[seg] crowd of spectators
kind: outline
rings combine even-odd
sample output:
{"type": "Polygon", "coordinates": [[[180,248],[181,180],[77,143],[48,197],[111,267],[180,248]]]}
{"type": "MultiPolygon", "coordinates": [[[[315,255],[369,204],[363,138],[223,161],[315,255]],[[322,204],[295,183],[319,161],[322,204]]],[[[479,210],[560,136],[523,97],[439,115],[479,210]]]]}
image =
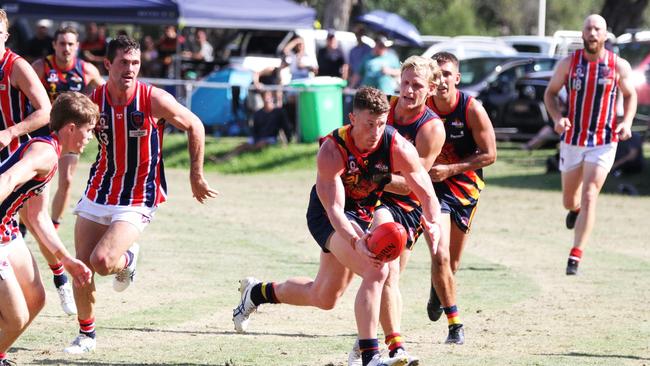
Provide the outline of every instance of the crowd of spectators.
{"type": "MultiPolygon", "coordinates": [[[[290,140],[296,129],[296,93],[284,92],[284,88],[293,80],[323,76],[337,77],[347,81],[349,87],[354,88],[364,85],[378,87],[390,94],[394,93],[397,83],[399,65],[395,53],[390,50],[391,42],[381,36],[375,39],[376,46],[372,48],[362,41],[364,34],[363,28],[355,28],[357,45],[347,52],[342,49],[334,31],[328,32],[324,47],[317,49],[315,54],[308,53],[304,38],[297,36],[290,40],[281,50],[279,66],[265,68],[253,73],[253,82],[248,94],[247,110],[251,120],[254,115],[258,116],[255,128],[259,130],[264,115],[269,115],[269,103],[271,99],[275,109],[281,109],[288,120],[282,129],[290,140]],[[264,91],[271,91],[271,96],[264,97],[264,91]]],[[[159,29],[147,28],[139,38],[141,45],[141,76],[147,78],[182,79],[199,79],[227,63],[223,60],[217,61],[216,48],[221,46],[222,40],[218,32],[211,32],[198,28],[187,29],[180,33],[172,24],[159,29]]],[[[53,53],[52,37],[57,26],[71,25],[68,21],[58,25],[47,19],[41,19],[32,25],[26,21],[16,21],[11,30],[10,46],[30,62],[53,53]]],[[[106,47],[111,38],[128,31],[93,22],[81,25],[75,24],[80,30],[79,57],[96,66],[102,75],[107,74],[104,64],[106,47]]],[[[268,131],[276,131],[275,126],[268,131]]],[[[280,115],[275,111],[274,116],[280,115]]]]}

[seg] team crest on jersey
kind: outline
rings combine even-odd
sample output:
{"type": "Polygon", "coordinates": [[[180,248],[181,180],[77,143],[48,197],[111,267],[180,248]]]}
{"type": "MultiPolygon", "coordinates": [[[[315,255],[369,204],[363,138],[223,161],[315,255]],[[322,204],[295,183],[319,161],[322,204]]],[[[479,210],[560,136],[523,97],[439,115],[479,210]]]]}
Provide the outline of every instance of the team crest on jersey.
{"type": "Polygon", "coordinates": [[[607,78],[610,77],[611,73],[611,69],[606,65],[602,65],[600,69],[599,67],[599,77],[603,78],[607,78]]]}
{"type": "Polygon", "coordinates": [[[140,111],[135,111],[130,113],[130,121],[133,127],[137,129],[139,129],[143,127],[144,123],[144,113],[140,111]]]}
{"type": "Polygon", "coordinates": [[[55,70],[51,70],[48,75],[47,78],[47,82],[50,83],[57,83],[59,82],[59,78],[57,73],[55,70]]]}
{"type": "Polygon", "coordinates": [[[349,156],[348,159],[348,169],[347,173],[350,174],[358,174],[360,171],[356,160],[353,156],[349,156]]]}
{"type": "Polygon", "coordinates": [[[0,91],[5,91],[7,87],[5,84],[0,84],[0,91]]]}

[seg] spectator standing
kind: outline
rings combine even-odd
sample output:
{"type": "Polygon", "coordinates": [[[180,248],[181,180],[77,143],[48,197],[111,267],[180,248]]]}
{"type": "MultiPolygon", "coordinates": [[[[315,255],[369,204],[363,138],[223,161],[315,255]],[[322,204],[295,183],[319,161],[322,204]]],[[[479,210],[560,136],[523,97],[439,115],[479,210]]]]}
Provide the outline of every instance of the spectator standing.
{"type": "Polygon", "coordinates": [[[105,26],[98,26],[95,22],[86,23],[85,30],[85,38],[80,43],[79,49],[80,48],[83,59],[93,64],[99,70],[102,75],[106,75],[106,70],[103,64],[106,51],[107,40],[106,39],[106,30],[105,26]]]}
{"type": "Polygon", "coordinates": [[[155,43],[150,35],[148,35],[143,37],[142,42],[141,65],[141,72],[143,77],[156,77],[160,75],[161,67],[159,60],[159,55],[155,43]]]}
{"type": "Polygon", "coordinates": [[[360,26],[356,28],[355,33],[357,41],[357,45],[350,50],[348,59],[349,67],[350,87],[356,87],[357,85],[352,84],[353,79],[354,75],[357,75],[357,83],[361,79],[358,77],[361,65],[365,57],[372,52],[372,47],[371,47],[362,41],[362,38],[365,33],[363,27],[360,26]]]}
{"type": "Polygon", "coordinates": [[[290,69],[292,77],[292,80],[313,77],[318,71],[317,61],[305,52],[305,43],[303,37],[297,37],[288,42],[283,51],[284,55],[288,57],[288,62],[290,65],[290,69]]]}
{"type": "Polygon", "coordinates": [[[339,46],[334,32],[330,31],[327,36],[326,42],[326,46],[320,49],[317,54],[317,61],[320,69],[318,70],[319,76],[329,76],[347,79],[348,70],[348,66],[343,52],[339,46]]]}
{"type": "MultiPolygon", "coordinates": [[[[372,52],[365,57],[361,65],[358,77],[360,80],[360,86],[370,86],[381,90],[387,94],[394,94],[397,87],[397,83],[396,79],[400,73],[400,65],[399,60],[393,52],[389,52],[389,48],[392,43],[386,38],[381,36],[375,39],[375,46],[372,52]]],[[[357,85],[357,78],[354,78],[352,85],[357,85]]]]}
{"type": "Polygon", "coordinates": [[[41,19],[36,24],[36,32],[33,38],[29,39],[28,45],[25,51],[25,58],[30,62],[53,53],[53,38],[50,34],[50,30],[53,24],[52,20],[46,19],[41,19]]]}
{"type": "Polygon", "coordinates": [[[177,43],[184,44],[185,38],[177,34],[175,26],[169,25],[164,28],[164,32],[162,36],[159,40],[156,46],[162,66],[160,77],[167,77],[173,69],[173,57],[177,51],[177,43]]]}

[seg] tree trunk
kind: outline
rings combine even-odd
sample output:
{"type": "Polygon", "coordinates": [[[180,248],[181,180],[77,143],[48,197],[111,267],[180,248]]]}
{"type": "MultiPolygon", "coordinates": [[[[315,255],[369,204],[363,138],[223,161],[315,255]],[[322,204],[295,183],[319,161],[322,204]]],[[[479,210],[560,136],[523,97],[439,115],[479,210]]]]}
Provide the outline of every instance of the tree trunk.
{"type": "Polygon", "coordinates": [[[327,2],[324,10],[323,19],[323,28],[326,29],[347,30],[349,24],[351,11],[354,0],[332,0],[327,2]]]}
{"type": "Polygon", "coordinates": [[[643,16],[644,10],[648,4],[648,0],[605,0],[601,13],[601,14],[605,19],[612,33],[618,36],[619,35],[626,32],[627,29],[639,28],[643,22],[643,16]]]}

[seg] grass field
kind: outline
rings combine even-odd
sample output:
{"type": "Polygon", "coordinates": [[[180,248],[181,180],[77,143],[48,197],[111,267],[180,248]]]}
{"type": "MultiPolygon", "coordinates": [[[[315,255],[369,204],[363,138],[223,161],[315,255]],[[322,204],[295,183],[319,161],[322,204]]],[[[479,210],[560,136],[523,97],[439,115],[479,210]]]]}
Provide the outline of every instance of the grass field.
{"type": "MultiPolygon", "coordinates": [[[[77,333],[76,319],[61,314],[48,270],[42,271],[48,292],[48,305],[11,351],[9,357],[21,364],[66,365],[344,365],[356,334],[352,306],[358,282],[354,282],[336,309],[329,311],[268,304],[252,317],[249,334],[235,334],[230,313],[239,300],[238,279],[251,274],[265,280],[282,280],[290,276],[315,276],[320,251],[308,232],[304,218],[309,190],[314,181],[313,160],[314,144],[257,155],[245,156],[220,166],[209,166],[208,179],[222,194],[203,206],[192,200],[186,170],[168,169],[169,197],[141,238],[142,249],[137,282],[123,294],[111,291],[111,278],[98,279],[97,352],[82,357],[68,357],[61,350],[77,333]],[[293,169],[283,169],[281,162],[292,161],[293,169]],[[223,174],[243,171],[256,174],[223,174]]],[[[419,243],[401,282],[404,299],[403,332],[409,352],[419,356],[425,365],[650,365],[650,195],[650,173],[631,179],[645,195],[632,197],[614,194],[619,178],[611,179],[599,202],[597,224],[577,278],[563,275],[573,233],[564,228],[558,174],[544,175],[543,161],[549,151],[527,154],[503,145],[497,164],[485,170],[487,183],[461,270],[457,273],[460,314],[466,326],[466,345],[445,346],[446,323],[430,323],[425,312],[429,283],[429,258],[423,241],[419,243]]],[[[168,139],[168,165],[183,165],[183,138],[168,139]]],[[[68,213],[60,230],[66,244],[72,248],[73,217],[68,213]]],[[[207,153],[217,155],[238,141],[222,140],[208,144],[207,153]]],[[[81,194],[89,166],[83,164],[75,182],[75,198],[81,194]]],[[[35,250],[32,239],[27,244],[35,250]]]]}

